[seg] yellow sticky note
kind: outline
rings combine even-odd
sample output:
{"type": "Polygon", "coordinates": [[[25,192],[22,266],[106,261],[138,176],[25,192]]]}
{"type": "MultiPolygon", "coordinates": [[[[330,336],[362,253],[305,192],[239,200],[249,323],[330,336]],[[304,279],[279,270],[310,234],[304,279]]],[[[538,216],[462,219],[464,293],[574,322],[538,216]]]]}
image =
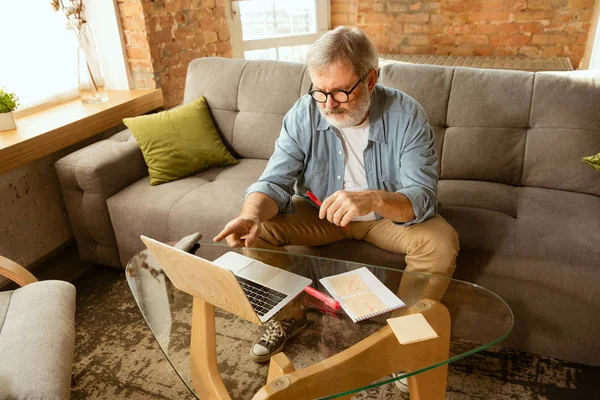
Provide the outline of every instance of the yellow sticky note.
{"type": "Polygon", "coordinates": [[[370,291],[369,287],[365,283],[361,277],[357,274],[350,274],[348,275],[336,276],[329,278],[330,283],[335,293],[339,297],[343,297],[349,295],[357,294],[370,291]]]}
{"type": "Polygon", "coordinates": [[[360,318],[367,315],[372,314],[385,309],[385,305],[381,301],[375,294],[369,292],[363,294],[343,299],[344,304],[352,313],[356,315],[356,318],[360,318]]]}
{"type": "Polygon", "coordinates": [[[439,337],[421,313],[414,314],[388,319],[387,321],[399,341],[403,345],[436,338],[439,337]]]}

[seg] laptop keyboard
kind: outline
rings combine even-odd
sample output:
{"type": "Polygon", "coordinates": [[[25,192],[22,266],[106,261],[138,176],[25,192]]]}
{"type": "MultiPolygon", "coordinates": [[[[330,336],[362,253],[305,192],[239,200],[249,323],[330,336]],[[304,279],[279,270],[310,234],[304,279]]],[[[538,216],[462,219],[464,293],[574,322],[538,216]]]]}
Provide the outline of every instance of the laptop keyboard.
{"type": "Polygon", "coordinates": [[[236,277],[249,300],[255,311],[260,317],[266,314],[285,298],[287,295],[273,289],[271,289],[263,285],[253,282],[241,277],[237,276],[236,277]]]}

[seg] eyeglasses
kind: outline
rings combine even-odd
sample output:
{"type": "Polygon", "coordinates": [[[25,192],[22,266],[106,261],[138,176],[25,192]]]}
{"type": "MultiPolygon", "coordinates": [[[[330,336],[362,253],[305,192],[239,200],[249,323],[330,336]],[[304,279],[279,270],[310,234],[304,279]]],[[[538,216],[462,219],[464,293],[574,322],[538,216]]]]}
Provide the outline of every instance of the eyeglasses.
{"type": "Polygon", "coordinates": [[[320,103],[327,103],[327,97],[330,95],[335,102],[340,103],[345,103],[349,101],[349,97],[359,84],[364,78],[360,78],[358,82],[348,91],[340,90],[335,90],[331,92],[326,92],[319,90],[312,90],[313,84],[311,83],[308,94],[316,101],[320,103]]]}

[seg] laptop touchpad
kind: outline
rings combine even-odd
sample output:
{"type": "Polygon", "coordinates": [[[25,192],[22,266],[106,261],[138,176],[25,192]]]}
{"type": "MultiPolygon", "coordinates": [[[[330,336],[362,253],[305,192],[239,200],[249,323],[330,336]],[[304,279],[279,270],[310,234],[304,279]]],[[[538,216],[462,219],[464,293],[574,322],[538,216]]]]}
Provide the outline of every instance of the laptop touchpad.
{"type": "Polygon", "coordinates": [[[279,269],[257,262],[252,262],[251,264],[237,273],[238,276],[243,277],[258,283],[266,284],[274,277],[280,273],[279,269]]]}

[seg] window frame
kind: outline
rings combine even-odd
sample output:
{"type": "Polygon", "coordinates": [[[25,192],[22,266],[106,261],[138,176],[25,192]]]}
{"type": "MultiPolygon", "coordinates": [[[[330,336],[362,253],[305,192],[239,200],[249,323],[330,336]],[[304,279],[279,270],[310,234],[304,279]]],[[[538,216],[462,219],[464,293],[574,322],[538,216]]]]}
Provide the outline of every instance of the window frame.
{"type": "Polygon", "coordinates": [[[287,47],[312,44],[330,29],[330,0],[316,0],[317,32],[310,34],[289,35],[270,38],[247,40],[243,40],[241,20],[241,14],[239,8],[239,4],[240,0],[227,0],[229,14],[227,19],[230,31],[230,38],[233,58],[245,59],[244,52],[254,50],[264,50],[272,48],[287,47]]]}

